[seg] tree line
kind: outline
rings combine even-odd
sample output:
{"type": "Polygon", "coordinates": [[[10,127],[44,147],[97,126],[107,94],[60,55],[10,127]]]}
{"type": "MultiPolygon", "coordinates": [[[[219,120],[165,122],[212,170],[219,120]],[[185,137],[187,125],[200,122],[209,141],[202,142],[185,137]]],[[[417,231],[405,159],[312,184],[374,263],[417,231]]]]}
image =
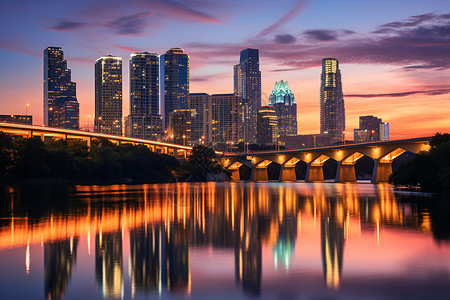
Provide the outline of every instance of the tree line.
{"type": "Polygon", "coordinates": [[[210,178],[207,174],[219,174],[227,171],[214,160],[215,152],[208,148],[200,145],[193,148],[192,155],[185,161],[180,161],[172,156],[153,152],[145,145],[122,144],[116,145],[105,139],[93,140],[89,148],[85,141],[75,140],[52,140],[43,141],[39,138],[14,138],[0,131],[0,181],[45,180],[60,180],[79,183],[117,183],[121,182],[146,183],[157,183],[179,181],[204,181],[210,178]]]}
{"type": "Polygon", "coordinates": [[[389,182],[395,186],[399,187],[419,187],[421,191],[432,192],[450,192],[450,134],[443,134],[437,133],[430,142],[430,151],[422,151],[400,166],[390,176],[389,182]]]}

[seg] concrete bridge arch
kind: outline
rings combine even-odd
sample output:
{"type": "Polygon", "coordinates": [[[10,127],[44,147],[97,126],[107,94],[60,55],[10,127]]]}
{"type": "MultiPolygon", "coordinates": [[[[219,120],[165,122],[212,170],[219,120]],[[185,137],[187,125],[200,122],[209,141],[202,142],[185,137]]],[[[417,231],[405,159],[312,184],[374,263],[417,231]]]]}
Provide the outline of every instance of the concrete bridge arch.
{"type": "Polygon", "coordinates": [[[337,163],[335,178],[335,182],[352,182],[356,181],[355,164],[362,158],[366,156],[374,160],[374,164],[371,182],[373,183],[388,181],[389,176],[392,172],[392,161],[407,151],[414,153],[418,153],[424,150],[430,150],[429,142],[432,137],[412,139],[382,142],[375,142],[318,148],[293,150],[278,152],[254,153],[248,154],[244,156],[234,156],[224,157],[221,161],[225,167],[231,166],[231,170],[241,167],[236,162],[244,163],[245,162],[247,166],[252,168],[252,180],[257,181],[268,181],[267,167],[274,162],[280,165],[279,181],[296,181],[295,166],[300,162],[305,162],[307,167],[305,181],[324,181],[323,165],[331,159],[335,160],[337,163]]]}

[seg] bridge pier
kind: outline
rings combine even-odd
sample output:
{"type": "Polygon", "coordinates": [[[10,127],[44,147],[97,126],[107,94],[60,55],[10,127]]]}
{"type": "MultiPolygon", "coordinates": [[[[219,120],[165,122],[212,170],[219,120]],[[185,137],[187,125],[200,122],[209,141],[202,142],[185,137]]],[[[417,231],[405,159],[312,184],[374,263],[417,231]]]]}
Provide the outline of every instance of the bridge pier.
{"type": "Polygon", "coordinates": [[[312,165],[311,161],[310,163],[307,163],[307,169],[305,178],[305,182],[322,181],[324,181],[324,178],[322,165],[312,165]]]}
{"type": "Polygon", "coordinates": [[[375,159],[374,162],[374,167],[371,182],[374,183],[383,182],[387,182],[389,179],[390,174],[392,174],[392,162],[381,162],[380,159],[375,159]]]}
{"type": "Polygon", "coordinates": [[[297,180],[295,170],[295,166],[296,165],[292,166],[281,165],[281,167],[279,177],[279,181],[283,181],[281,182],[288,181],[295,181],[297,180]]]}
{"type": "Polygon", "coordinates": [[[256,182],[263,181],[268,181],[268,177],[267,166],[257,166],[253,168],[252,169],[252,181],[256,182]]]}
{"type": "Polygon", "coordinates": [[[231,181],[236,182],[240,181],[240,176],[239,169],[235,170],[231,170],[231,181]]]}
{"type": "Polygon", "coordinates": [[[336,173],[335,182],[356,182],[355,164],[343,164],[342,161],[338,161],[337,164],[337,169],[336,173]]]}

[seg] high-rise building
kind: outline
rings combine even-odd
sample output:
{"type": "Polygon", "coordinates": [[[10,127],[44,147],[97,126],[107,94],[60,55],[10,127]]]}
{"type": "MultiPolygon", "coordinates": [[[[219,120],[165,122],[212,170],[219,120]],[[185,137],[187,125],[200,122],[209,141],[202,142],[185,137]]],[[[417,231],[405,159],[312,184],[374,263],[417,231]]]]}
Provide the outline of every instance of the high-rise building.
{"type": "Polygon", "coordinates": [[[0,123],[8,123],[19,124],[32,125],[32,116],[30,115],[14,115],[10,114],[12,115],[0,115],[0,123]]]}
{"type": "Polygon", "coordinates": [[[171,137],[173,134],[173,143],[181,145],[186,145],[184,146],[190,145],[191,139],[191,129],[192,121],[194,117],[195,111],[191,109],[178,109],[170,114],[170,119],[171,137]]]}
{"type": "Polygon", "coordinates": [[[44,123],[45,126],[56,127],[54,116],[54,104],[56,97],[63,96],[67,96],[76,97],[76,83],[71,81],[71,70],[67,68],[67,62],[64,58],[64,55],[61,47],[47,47],[44,51],[44,97],[43,101],[44,123]]]}
{"type": "Polygon", "coordinates": [[[212,142],[212,99],[211,95],[204,93],[189,93],[188,105],[189,109],[194,110],[194,115],[192,120],[191,129],[191,143],[194,144],[204,144],[202,143],[211,144],[212,142]]]}
{"type": "Polygon", "coordinates": [[[160,95],[161,113],[163,118],[164,128],[169,128],[169,119],[170,115],[174,110],[181,109],[188,109],[189,81],[189,57],[187,53],[184,53],[183,49],[177,48],[172,48],[163,55],[160,56],[160,76],[161,80],[160,85],[160,95]]]}
{"type": "Polygon", "coordinates": [[[108,134],[122,135],[122,58],[109,55],[108,56],[104,56],[96,60],[95,67],[95,131],[108,134]]]}
{"type": "Polygon", "coordinates": [[[162,130],[162,118],[160,115],[140,116],[134,116],[130,115],[125,117],[124,122],[124,129],[126,137],[132,137],[150,140],[159,141],[163,139],[162,130]]]}
{"type": "Polygon", "coordinates": [[[257,144],[276,144],[278,140],[278,118],[276,114],[276,109],[272,106],[264,106],[259,109],[257,123],[257,144]]]}
{"type": "Polygon", "coordinates": [[[158,121],[160,119],[159,114],[159,56],[153,53],[143,52],[130,55],[130,115],[127,119],[125,132],[127,136],[144,139],[160,140],[162,136],[162,128],[158,121]]]}
{"type": "Polygon", "coordinates": [[[389,123],[385,122],[381,122],[379,125],[379,140],[382,141],[388,141],[389,139],[389,123]]]}
{"type": "Polygon", "coordinates": [[[240,63],[234,66],[234,94],[242,98],[242,103],[240,107],[239,115],[240,138],[246,143],[256,143],[257,127],[257,119],[258,111],[261,106],[261,73],[259,69],[259,49],[252,49],[248,48],[240,52],[240,63]]]}
{"type": "Polygon", "coordinates": [[[278,118],[278,134],[281,136],[297,136],[297,107],[295,101],[294,95],[290,89],[287,80],[285,83],[282,79],[280,82],[276,82],[275,86],[269,98],[269,105],[274,107],[276,114],[278,118]]]}
{"type": "Polygon", "coordinates": [[[212,94],[212,136],[213,146],[217,149],[223,150],[226,148],[226,144],[232,142],[237,144],[239,141],[239,132],[238,123],[239,115],[238,113],[240,105],[242,102],[242,98],[234,94],[212,94]]]}
{"type": "Polygon", "coordinates": [[[333,138],[338,138],[342,140],[345,129],[345,110],[340,69],[338,60],[334,58],[324,58],[322,61],[321,88],[320,93],[320,129],[321,135],[333,138]]]}
{"type": "Polygon", "coordinates": [[[54,104],[54,119],[56,127],[78,130],[79,128],[79,103],[75,97],[67,96],[60,96],[55,99],[54,104]]]}

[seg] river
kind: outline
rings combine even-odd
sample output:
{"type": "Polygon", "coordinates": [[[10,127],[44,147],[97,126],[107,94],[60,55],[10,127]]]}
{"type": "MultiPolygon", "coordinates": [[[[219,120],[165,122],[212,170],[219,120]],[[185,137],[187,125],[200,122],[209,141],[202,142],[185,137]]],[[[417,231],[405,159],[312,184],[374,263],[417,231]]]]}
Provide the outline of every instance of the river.
{"type": "Polygon", "coordinates": [[[450,200],[449,196],[395,191],[387,184],[284,183],[270,182],[266,183],[190,183],[143,185],[3,187],[1,191],[0,248],[0,299],[254,299],[450,299],[450,200]]]}

